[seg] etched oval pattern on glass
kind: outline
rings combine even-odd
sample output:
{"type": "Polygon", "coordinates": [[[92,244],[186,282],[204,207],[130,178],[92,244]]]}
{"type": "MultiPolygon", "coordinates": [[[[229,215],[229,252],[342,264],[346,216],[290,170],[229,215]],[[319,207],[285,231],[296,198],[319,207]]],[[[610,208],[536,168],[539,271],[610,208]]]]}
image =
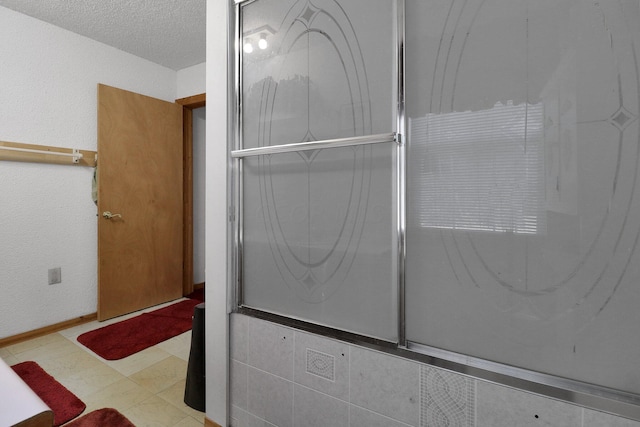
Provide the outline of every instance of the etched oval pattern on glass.
{"type": "MultiPolygon", "coordinates": [[[[294,153],[263,156],[258,160],[261,170],[260,176],[261,202],[271,252],[283,279],[299,298],[314,303],[325,301],[344,282],[356,254],[367,212],[370,182],[371,147],[362,146],[349,148],[305,151],[294,153]]],[[[365,135],[371,133],[371,118],[367,80],[359,44],[348,17],[336,2],[328,0],[311,2],[304,0],[295,3],[289,10],[274,38],[274,44],[278,50],[277,65],[273,66],[274,77],[263,80],[260,101],[260,129],[257,135],[258,147],[365,135]]]]}
{"type": "MultiPolygon", "coordinates": [[[[435,122],[434,117],[460,114],[488,118],[492,111],[501,110],[503,122],[514,126],[499,128],[500,138],[518,151],[507,159],[503,151],[477,161],[476,167],[495,167],[484,174],[468,168],[458,173],[489,180],[505,198],[492,198],[489,192],[484,204],[477,208],[477,228],[472,231],[450,223],[441,233],[448,257],[458,279],[489,291],[495,305],[502,311],[519,312],[524,319],[522,327],[532,318],[551,320],[572,313],[571,322],[586,322],[604,309],[623,278],[637,245],[640,216],[631,212],[637,202],[638,146],[639,65],[620,2],[561,2],[554,4],[555,14],[549,14],[549,2],[453,1],[439,46],[430,98],[431,124],[435,122]],[[496,17],[509,15],[512,26],[501,33],[487,28],[496,17]],[[524,217],[533,227],[524,231],[513,228],[519,216],[524,217]],[[530,189],[525,200],[519,201],[517,193],[530,189]],[[516,115],[515,120],[503,120],[510,111],[516,115]],[[498,211],[511,212],[500,220],[498,211]],[[520,166],[509,171],[507,164],[520,166]]],[[[488,122],[478,119],[478,128],[467,129],[477,135],[488,122]]]]}

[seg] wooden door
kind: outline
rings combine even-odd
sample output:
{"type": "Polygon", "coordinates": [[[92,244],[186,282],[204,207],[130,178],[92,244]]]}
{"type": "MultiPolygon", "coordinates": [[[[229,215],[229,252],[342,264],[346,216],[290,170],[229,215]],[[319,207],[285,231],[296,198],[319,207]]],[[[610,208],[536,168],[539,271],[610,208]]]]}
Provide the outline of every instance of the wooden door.
{"type": "Polygon", "coordinates": [[[103,85],[98,85],[98,320],[104,320],[182,297],[183,251],[182,237],[183,217],[183,173],[182,106],[153,98],[103,85]]]}

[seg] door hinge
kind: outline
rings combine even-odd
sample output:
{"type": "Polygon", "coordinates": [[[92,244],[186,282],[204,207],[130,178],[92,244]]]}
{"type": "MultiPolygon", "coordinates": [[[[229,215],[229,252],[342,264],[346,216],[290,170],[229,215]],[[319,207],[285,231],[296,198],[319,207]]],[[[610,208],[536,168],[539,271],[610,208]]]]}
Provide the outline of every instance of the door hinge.
{"type": "Polygon", "coordinates": [[[230,206],[229,209],[229,220],[230,222],[234,222],[235,220],[235,208],[232,206],[230,206]]]}

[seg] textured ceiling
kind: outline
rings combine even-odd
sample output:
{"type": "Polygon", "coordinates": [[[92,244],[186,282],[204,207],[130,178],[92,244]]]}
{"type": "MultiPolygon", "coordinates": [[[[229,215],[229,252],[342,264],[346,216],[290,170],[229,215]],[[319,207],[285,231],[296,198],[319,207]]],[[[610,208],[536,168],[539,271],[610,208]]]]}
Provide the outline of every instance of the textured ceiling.
{"type": "Polygon", "coordinates": [[[98,41],[172,69],[177,70],[205,62],[206,30],[206,0],[0,0],[0,5],[13,10],[98,41]]]}

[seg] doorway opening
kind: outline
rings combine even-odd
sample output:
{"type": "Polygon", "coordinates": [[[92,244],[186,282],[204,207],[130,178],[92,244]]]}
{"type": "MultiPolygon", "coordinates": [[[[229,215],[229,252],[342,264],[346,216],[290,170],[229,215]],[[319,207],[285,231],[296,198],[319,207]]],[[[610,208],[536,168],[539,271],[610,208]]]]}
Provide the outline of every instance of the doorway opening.
{"type": "Polygon", "coordinates": [[[206,109],[206,94],[200,94],[189,97],[179,99],[175,102],[183,106],[183,196],[184,213],[183,246],[184,267],[183,272],[183,295],[189,295],[195,290],[204,287],[204,168],[204,153],[206,109]],[[199,238],[194,238],[194,232],[198,234],[199,238]]]}

